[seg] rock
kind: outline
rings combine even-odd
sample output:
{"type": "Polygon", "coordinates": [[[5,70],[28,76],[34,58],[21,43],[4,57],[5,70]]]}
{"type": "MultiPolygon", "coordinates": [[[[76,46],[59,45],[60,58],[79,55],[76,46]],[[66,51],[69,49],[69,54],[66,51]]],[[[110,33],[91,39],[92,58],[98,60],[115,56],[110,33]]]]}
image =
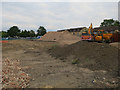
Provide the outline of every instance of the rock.
{"type": "Polygon", "coordinates": [[[53,86],[47,85],[42,88],[53,88],[53,86]]]}
{"type": "Polygon", "coordinates": [[[42,73],[41,76],[44,76],[42,73]]]}
{"type": "Polygon", "coordinates": [[[101,47],[104,48],[104,46],[101,47]]]}
{"type": "Polygon", "coordinates": [[[103,81],[104,80],[107,78],[103,77],[103,81]]]}
{"type": "Polygon", "coordinates": [[[115,84],[116,82],[117,81],[112,81],[112,84],[115,84]]]}
{"type": "Polygon", "coordinates": [[[69,75],[66,75],[66,77],[69,77],[69,75]]]}
{"type": "Polygon", "coordinates": [[[92,82],[92,83],[96,83],[96,82],[95,78],[92,82]]]}
{"type": "Polygon", "coordinates": [[[35,79],[32,79],[32,81],[35,81],[35,79]]]}

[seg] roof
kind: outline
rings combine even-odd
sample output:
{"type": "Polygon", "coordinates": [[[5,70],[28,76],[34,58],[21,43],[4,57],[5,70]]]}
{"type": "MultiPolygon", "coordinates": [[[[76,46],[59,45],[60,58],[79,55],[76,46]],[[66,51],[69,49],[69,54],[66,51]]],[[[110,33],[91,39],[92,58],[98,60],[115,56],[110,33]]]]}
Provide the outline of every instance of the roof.
{"type": "Polygon", "coordinates": [[[78,32],[82,30],[83,28],[87,28],[85,27],[81,27],[77,28],[73,28],[61,30],[57,30],[57,32],[67,31],[72,32],[78,32]]]}
{"type": "Polygon", "coordinates": [[[105,27],[97,27],[92,30],[95,31],[96,31],[100,29],[103,30],[107,31],[111,31],[120,30],[120,27],[118,26],[109,26],[105,27]]]}

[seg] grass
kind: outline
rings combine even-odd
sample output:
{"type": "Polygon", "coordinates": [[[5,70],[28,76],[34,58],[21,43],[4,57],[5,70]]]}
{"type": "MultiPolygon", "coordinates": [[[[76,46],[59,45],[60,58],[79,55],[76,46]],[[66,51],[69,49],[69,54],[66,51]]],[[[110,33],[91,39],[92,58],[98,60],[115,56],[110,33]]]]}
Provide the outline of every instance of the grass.
{"type": "Polygon", "coordinates": [[[79,59],[77,58],[72,60],[72,64],[78,64],[79,63],[79,59]]]}
{"type": "Polygon", "coordinates": [[[57,44],[53,44],[52,49],[54,49],[58,47],[58,45],[57,44]]]}

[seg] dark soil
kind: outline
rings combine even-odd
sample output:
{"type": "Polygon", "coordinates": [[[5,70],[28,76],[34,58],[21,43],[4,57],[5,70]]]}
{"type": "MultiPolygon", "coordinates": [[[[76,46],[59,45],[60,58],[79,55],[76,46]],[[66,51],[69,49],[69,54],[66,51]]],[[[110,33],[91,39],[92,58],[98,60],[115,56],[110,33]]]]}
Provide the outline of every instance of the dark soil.
{"type": "Polygon", "coordinates": [[[77,59],[78,66],[86,68],[93,70],[102,70],[115,71],[113,70],[118,71],[118,49],[109,45],[110,44],[103,43],[91,42],[81,41],[74,44],[70,45],[69,45],[62,47],[54,47],[48,50],[51,56],[58,58],[59,58],[64,61],[66,62],[67,61],[72,63],[72,61],[77,59]],[[73,58],[69,59],[68,58],[70,57],[73,56],[73,58]],[[69,60],[71,61],[68,61],[69,60]]]}

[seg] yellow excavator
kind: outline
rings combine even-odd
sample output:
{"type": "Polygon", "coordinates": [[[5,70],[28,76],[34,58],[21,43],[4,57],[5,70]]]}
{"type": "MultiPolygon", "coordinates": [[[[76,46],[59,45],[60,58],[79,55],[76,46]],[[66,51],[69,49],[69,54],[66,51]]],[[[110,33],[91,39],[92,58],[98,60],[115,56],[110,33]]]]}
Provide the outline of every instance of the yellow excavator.
{"type": "Polygon", "coordinates": [[[97,36],[95,37],[95,41],[104,42],[102,41],[107,42],[112,42],[112,33],[105,32],[104,30],[98,30],[97,32],[97,36]]]}
{"type": "Polygon", "coordinates": [[[94,36],[92,26],[92,22],[88,30],[88,32],[82,32],[81,39],[81,40],[90,41],[94,40],[94,36]]]}
{"type": "Polygon", "coordinates": [[[94,41],[101,42],[105,41],[106,42],[111,42],[112,33],[105,33],[105,31],[103,30],[97,30],[96,35],[94,31],[93,33],[92,24],[92,22],[88,30],[88,32],[83,32],[81,38],[81,40],[94,41]]]}

